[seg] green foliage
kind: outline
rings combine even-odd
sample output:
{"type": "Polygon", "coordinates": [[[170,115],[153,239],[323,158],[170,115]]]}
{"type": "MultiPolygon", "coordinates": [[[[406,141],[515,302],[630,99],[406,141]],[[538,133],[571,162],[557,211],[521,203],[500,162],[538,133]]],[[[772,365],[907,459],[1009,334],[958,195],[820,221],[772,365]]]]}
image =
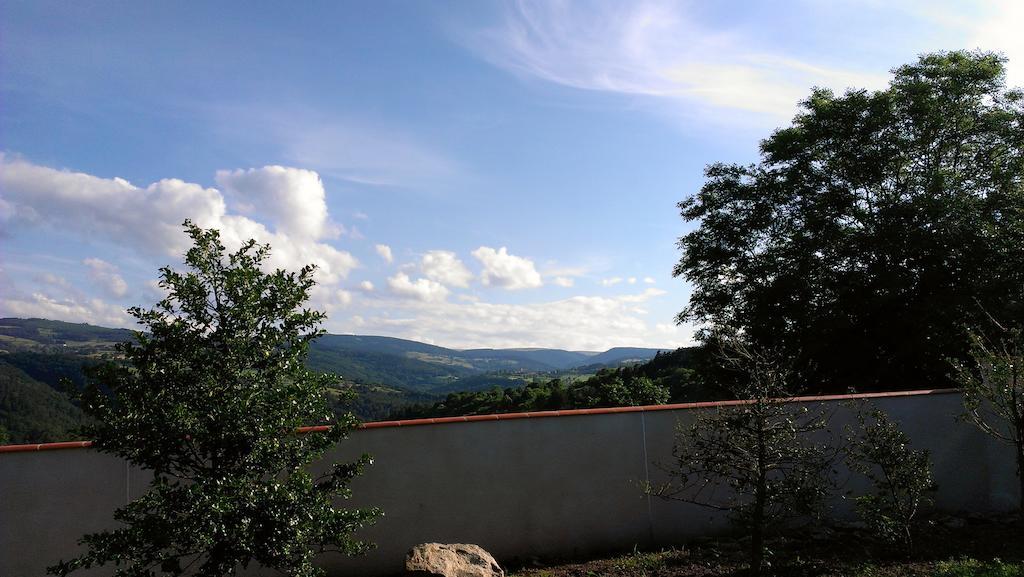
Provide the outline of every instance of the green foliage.
{"type": "Polygon", "coordinates": [[[631,554],[616,559],[612,566],[615,575],[625,576],[646,577],[658,574],[658,572],[666,568],[669,556],[672,552],[663,551],[653,552],[643,552],[635,549],[631,554]]]}
{"type": "Polygon", "coordinates": [[[849,438],[848,462],[853,470],[867,477],[873,485],[873,492],[855,497],[857,511],[876,537],[892,545],[900,547],[907,556],[912,554],[918,513],[932,502],[931,494],[934,490],[930,455],[928,451],[910,449],[908,436],[881,411],[874,411],[870,415],[858,414],[859,430],[849,438]]]}
{"type": "Polygon", "coordinates": [[[804,382],[823,383],[833,391],[947,384],[946,358],[967,358],[963,325],[981,319],[983,308],[1000,315],[1020,300],[1024,277],[1024,108],[1024,94],[1004,87],[1004,58],[987,52],[932,53],[897,69],[887,90],[850,90],[840,96],[826,89],[814,89],[789,127],[779,129],[761,143],[761,161],[749,166],[719,163],[706,167],[703,189],[679,204],[683,219],[700,225],[679,240],[682,255],[673,273],[694,284],[694,293],[678,319],[708,326],[701,338],[713,348],[714,331],[727,327],[740,330],[756,345],[779,347],[797,359],[796,367],[804,382]]]}
{"type": "Polygon", "coordinates": [[[952,561],[942,561],[936,565],[935,577],[1024,577],[1024,563],[1007,563],[998,559],[988,562],[968,558],[952,561]]]}
{"type": "Polygon", "coordinates": [[[729,395],[717,389],[703,388],[691,366],[693,349],[679,349],[665,353],[659,353],[647,363],[629,365],[613,369],[600,369],[596,375],[586,379],[570,381],[560,378],[530,382],[524,386],[504,387],[493,387],[489,390],[456,392],[433,404],[416,404],[395,410],[390,417],[397,419],[453,416],[621,406],[629,406],[717,399],[729,395]]]}
{"type": "Polygon", "coordinates": [[[74,437],[77,429],[85,422],[82,411],[65,396],[43,383],[37,381],[18,368],[6,362],[7,356],[0,357],[0,425],[6,430],[8,443],[31,443],[65,441],[74,437]]]}
{"type": "Polygon", "coordinates": [[[10,436],[6,428],[3,424],[0,424],[0,445],[9,444],[11,440],[10,436]]]}
{"type": "Polygon", "coordinates": [[[765,533],[770,528],[778,528],[793,519],[818,513],[829,491],[832,456],[828,448],[813,439],[828,427],[828,416],[803,405],[788,404],[782,400],[793,396],[791,391],[792,367],[784,356],[774,351],[757,351],[733,338],[723,354],[723,364],[740,375],[732,389],[735,396],[749,402],[700,413],[690,427],[677,426],[672,462],[661,467],[670,476],[666,483],[646,488],[650,494],[661,498],[696,504],[729,513],[735,523],[751,536],[750,564],[753,574],[759,574],[765,567],[765,533]]]}
{"type": "Polygon", "coordinates": [[[1020,510],[1024,512],[1024,330],[1019,326],[1006,326],[994,322],[996,335],[988,338],[979,332],[970,332],[970,360],[954,362],[958,382],[961,388],[967,419],[987,434],[1014,447],[1016,458],[1018,480],[1020,485],[1020,510]]]}
{"type": "Polygon", "coordinates": [[[616,378],[605,382],[599,387],[594,388],[595,396],[586,402],[595,406],[635,406],[664,404],[669,400],[670,392],[668,388],[657,384],[648,377],[638,377],[628,382],[620,378],[616,378]]]}
{"type": "Polygon", "coordinates": [[[126,362],[104,364],[92,369],[82,406],[97,422],[85,429],[97,449],[122,457],[154,474],[148,493],[114,513],[120,527],[82,537],[86,553],[48,569],[57,576],[99,565],[115,564],[115,576],[196,575],[202,577],[233,576],[240,567],[256,564],[299,577],[323,574],[311,562],[321,550],[357,555],[369,546],[353,539],[351,533],[380,514],[375,510],[335,509],[334,499],[349,497],[348,483],[370,462],[368,455],[351,464],[335,464],[316,478],[306,467],[342,438],[357,423],[351,416],[334,419],[326,390],[337,378],[309,371],[303,363],[310,341],[318,336],[323,313],[303,308],[314,282],[312,266],[296,273],[260,271],[270,248],[251,241],[228,256],[216,230],[203,230],[185,222],[194,244],[184,259],[190,271],[182,273],[163,267],[160,284],[169,294],[152,309],[129,309],[146,330],[116,347],[126,362]],[[333,424],[328,433],[297,434],[296,427],[317,424],[333,424]]]}

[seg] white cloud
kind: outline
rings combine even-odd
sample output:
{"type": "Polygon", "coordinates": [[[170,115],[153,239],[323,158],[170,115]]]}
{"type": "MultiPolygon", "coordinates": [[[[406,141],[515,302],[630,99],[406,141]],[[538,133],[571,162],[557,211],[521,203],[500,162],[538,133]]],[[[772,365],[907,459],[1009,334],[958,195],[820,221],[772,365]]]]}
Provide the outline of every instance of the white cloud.
{"type": "Polygon", "coordinates": [[[337,303],[344,307],[346,307],[352,303],[353,298],[351,293],[343,289],[339,289],[335,291],[335,298],[337,303]]]}
{"type": "Polygon", "coordinates": [[[509,254],[505,246],[497,250],[489,247],[481,246],[471,254],[485,267],[480,277],[484,285],[501,287],[511,290],[539,287],[543,284],[541,276],[535,267],[533,262],[525,258],[509,254]]]}
{"type": "Polygon", "coordinates": [[[656,280],[653,278],[648,276],[643,278],[643,282],[646,284],[655,284],[656,280]]]}
{"type": "Polygon", "coordinates": [[[674,347],[693,343],[690,327],[679,327],[669,331],[656,331],[642,316],[646,312],[636,305],[665,294],[650,289],[642,293],[608,297],[576,296],[556,301],[521,304],[502,304],[463,299],[458,302],[421,302],[412,299],[396,305],[381,303],[376,305],[388,307],[379,314],[360,314],[360,332],[372,334],[384,334],[420,340],[425,336],[438,343],[455,348],[500,347],[549,347],[576,350],[603,350],[616,346],[674,347]]]}
{"type": "Polygon", "coordinates": [[[128,286],[115,265],[97,258],[87,258],[82,262],[88,267],[91,280],[105,292],[110,296],[118,298],[123,297],[127,292],[128,286]]]}
{"type": "Polygon", "coordinates": [[[277,231],[296,237],[321,238],[327,236],[336,236],[340,231],[340,227],[329,225],[328,212],[323,185],[318,174],[310,170],[277,166],[231,171],[223,170],[216,172],[216,182],[229,194],[228,198],[236,201],[240,212],[257,215],[264,221],[277,221],[277,231]]]}
{"type": "MultiPolygon", "coordinates": [[[[1021,30],[1024,23],[1024,4],[1018,0],[991,0],[983,5],[984,16],[978,22],[970,24],[972,35],[969,46],[976,46],[1001,52],[1010,60],[1007,69],[1007,84],[1012,87],[1024,87],[1024,35],[1021,30]]],[[[967,20],[960,20],[962,24],[967,20]]]]}
{"type": "Polygon", "coordinates": [[[398,296],[428,302],[437,302],[444,301],[449,293],[449,290],[443,285],[433,280],[422,278],[412,281],[406,273],[399,271],[396,275],[388,279],[388,284],[391,289],[392,293],[398,296]]]}
{"type": "Polygon", "coordinates": [[[71,284],[65,277],[49,273],[44,273],[35,277],[38,282],[58,288],[65,291],[74,290],[71,284]]]}
{"type": "Polygon", "coordinates": [[[375,288],[373,282],[366,280],[359,283],[359,288],[363,291],[368,293],[373,292],[375,288]]]}
{"type": "Polygon", "coordinates": [[[627,280],[628,284],[632,285],[636,284],[637,280],[636,277],[629,277],[627,280]]]}
{"type": "MultiPolygon", "coordinates": [[[[26,161],[0,156],[0,187],[11,210],[6,222],[18,225],[48,227],[77,234],[92,241],[103,240],[120,245],[136,248],[147,255],[180,256],[190,244],[180,225],[188,218],[203,228],[218,228],[228,249],[236,248],[249,239],[272,244],[272,253],[267,266],[292,269],[308,263],[318,265],[317,278],[320,282],[332,284],[345,277],[359,263],[352,255],[307,235],[292,235],[279,226],[272,233],[265,225],[246,216],[229,213],[224,197],[218,190],[175,179],[165,179],[144,187],[138,187],[121,178],[105,178],[36,165],[26,161]]],[[[265,173],[254,172],[252,178],[265,173]]]]}
{"type": "Polygon", "coordinates": [[[824,66],[766,50],[752,44],[747,35],[702,25],[691,15],[694,11],[687,3],[664,0],[625,2],[574,3],[541,0],[512,3],[501,26],[475,34],[467,42],[488,61],[518,74],[580,89],[660,98],[680,109],[711,108],[738,110],[788,119],[812,86],[829,86],[840,90],[850,86],[881,87],[886,76],[824,66]]]}
{"type": "Polygon", "coordinates": [[[340,117],[335,114],[304,109],[244,105],[234,100],[225,105],[209,107],[210,121],[229,140],[251,144],[254,138],[262,139],[266,144],[277,148],[281,157],[290,163],[314,169],[321,174],[363,185],[408,187],[419,186],[439,187],[455,178],[462,172],[462,168],[435,145],[403,130],[389,126],[387,122],[378,122],[364,114],[359,117],[340,117]]]}
{"type": "Polygon", "coordinates": [[[625,280],[621,277],[611,277],[600,280],[600,284],[605,287],[617,285],[625,280]]]}
{"type": "Polygon", "coordinates": [[[661,296],[667,294],[667,291],[660,289],[651,287],[644,290],[642,293],[630,295],[626,295],[618,297],[622,302],[637,303],[644,302],[652,298],[661,296]]]}
{"type": "Polygon", "coordinates": [[[377,254],[389,264],[393,263],[394,258],[390,246],[383,244],[376,244],[375,247],[377,254]]]}
{"type": "Polygon", "coordinates": [[[445,285],[465,288],[469,286],[469,282],[473,279],[473,275],[453,252],[440,250],[432,250],[422,256],[420,267],[425,277],[445,285]]]}
{"type": "Polygon", "coordinates": [[[558,286],[569,288],[574,286],[574,279],[570,277],[564,277],[560,276],[554,278],[552,283],[558,286]]]}

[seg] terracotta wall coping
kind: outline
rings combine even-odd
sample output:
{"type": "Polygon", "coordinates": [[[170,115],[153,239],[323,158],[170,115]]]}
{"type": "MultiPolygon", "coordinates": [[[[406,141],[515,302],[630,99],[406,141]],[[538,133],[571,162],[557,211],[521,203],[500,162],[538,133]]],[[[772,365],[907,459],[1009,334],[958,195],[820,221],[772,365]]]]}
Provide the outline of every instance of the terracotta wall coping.
{"type": "MultiPolygon", "coordinates": [[[[358,428],[365,429],[421,426],[439,424],[545,418],[555,417],[680,410],[734,406],[752,403],[748,400],[734,400],[673,404],[565,410],[496,414],[370,422],[362,424],[358,428]]],[[[785,402],[816,402],[947,394],[958,393],[958,389],[936,389],[833,395],[796,397],[781,400],[785,402]]],[[[93,446],[91,441],[71,441],[67,442],[0,446],[0,453],[6,453],[86,448],[93,446]]],[[[327,430],[328,426],[300,427],[299,432],[314,432],[327,430]]]]}

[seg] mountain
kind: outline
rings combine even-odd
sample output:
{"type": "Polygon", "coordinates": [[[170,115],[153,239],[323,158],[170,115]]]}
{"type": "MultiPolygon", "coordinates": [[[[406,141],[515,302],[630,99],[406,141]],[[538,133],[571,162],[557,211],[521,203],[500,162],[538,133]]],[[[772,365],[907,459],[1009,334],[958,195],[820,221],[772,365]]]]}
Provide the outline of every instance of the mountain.
{"type": "Polygon", "coordinates": [[[474,349],[462,351],[462,355],[483,366],[494,367],[490,370],[510,370],[521,369],[539,371],[566,370],[585,364],[593,353],[570,351],[555,349],[474,349]]]}
{"type": "Polygon", "coordinates": [[[595,354],[587,358],[586,365],[591,366],[596,365],[613,366],[628,363],[638,363],[645,362],[651,359],[659,352],[670,352],[672,349],[656,349],[644,348],[616,347],[601,353],[595,354]]]}
{"type": "MultiPolygon", "coordinates": [[[[569,371],[591,373],[603,368],[645,361],[654,357],[659,349],[615,348],[602,352],[591,352],[536,348],[520,349],[481,349],[459,350],[394,337],[327,334],[312,343],[308,360],[311,368],[340,375],[347,382],[378,385],[420,394],[445,394],[456,391],[481,390],[525,384],[535,375],[569,371]]],[[[0,355],[32,377],[46,383],[56,383],[61,376],[81,381],[81,364],[112,354],[115,343],[132,338],[132,331],[42,319],[0,318],[0,355]]]]}
{"type": "MultiPolygon", "coordinates": [[[[355,401],[342,405],[339,400],[336,410],[352,411],[362,420],[382,420],[407,406],[429,407],[449,394],[516,389],[572,372],[574,380],[604,370],[626,367],[656,357],[657,349],[617,348],[598,353],[552,349],[482,349],[456,350],[420,342],[390,337],[326,334],[311,345],[308,363],[311,368],[342,376],[335,388],[352,388],[357,394],[355,401]]],[[[115,344],[132,338],[133,331],[42,319],[0,318],[0,425],[7,429],[13,442],[41,442],[66,439],[83,418],[81,412],[63,393],[63,378],[81,386],[84,381],[81,367],[115,355],[115,344]]]]}
{"type": "Polygon", "coordinates": [[[84,354],[95,354],[112,351],[115,343],[132,338],[132,331],[125,329],[100,327],[92,325],[40,319],[0,318],[0,351],[19,350],[32,350],[36,351],[49,350],[54,348],[71,350],[84,354]]]}

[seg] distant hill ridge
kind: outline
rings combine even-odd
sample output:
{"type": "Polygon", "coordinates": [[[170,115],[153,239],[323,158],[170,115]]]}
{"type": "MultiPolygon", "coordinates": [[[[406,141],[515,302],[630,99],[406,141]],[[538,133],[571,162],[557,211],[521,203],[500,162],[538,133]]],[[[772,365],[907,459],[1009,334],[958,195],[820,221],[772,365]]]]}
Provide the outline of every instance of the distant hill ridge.
{"type": "MultiPolygon", "coordinates": [[[[618,347],[602,352],[536,348],[494,349],[485,348],[460,350],[395,337],[327,334],[316,340],[311,346],[309,364],[313,369],[335,372],[353,381],[403,387],[414,391],[451,390],[458,388],[455,384],[458,379],[490,373],[528,373],[568,371],[583,367],[589,369],[650,360],[661,349],[618,347]]],[[[112,349],[114,343],[131,338],[132,331],[43,319],[2,318],[0,322],[0,351],[69,349],[85,355],[95,355],[112,349]]]]}

